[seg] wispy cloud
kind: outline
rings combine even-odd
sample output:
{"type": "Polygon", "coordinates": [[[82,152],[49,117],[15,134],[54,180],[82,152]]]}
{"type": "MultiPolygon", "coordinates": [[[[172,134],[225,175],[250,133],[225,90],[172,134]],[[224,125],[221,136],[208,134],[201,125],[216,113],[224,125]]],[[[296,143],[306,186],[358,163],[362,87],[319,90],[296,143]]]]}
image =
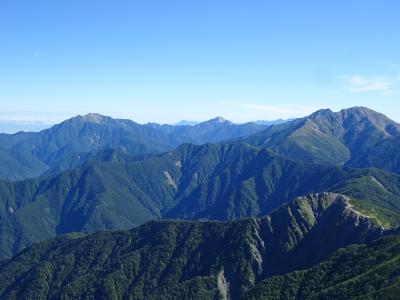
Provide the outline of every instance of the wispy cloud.
{"type": "Polygon", "coordinates": [[[18,111],[6,111],[0,110],[0,121],[3,122],[19,124],[53,124],[63,120],[66,118],[66,114],[59,113],[55,112],[40,112],[18,111]]]}
{"type": "Polygon", "coordinates": [[[315,108],[304,106],[295,105],[289,104],[261,104],[247,103],[242,106],[258,111],[260,111],[275,114],[279,114],[281,115],[293,117],[306,115],[312,113],[315,109],[315,108]]]}
{"type": "Polygon", "coordinates": [[[381,93],[382,95],[387,96],[392,95],[400,83],[400,79],[398,74],[390,76],[383,76],[371,77],[356,75],[346,75],[341,77],[345,81],[347,90],[354,93],[377,92],[381,93]]]}

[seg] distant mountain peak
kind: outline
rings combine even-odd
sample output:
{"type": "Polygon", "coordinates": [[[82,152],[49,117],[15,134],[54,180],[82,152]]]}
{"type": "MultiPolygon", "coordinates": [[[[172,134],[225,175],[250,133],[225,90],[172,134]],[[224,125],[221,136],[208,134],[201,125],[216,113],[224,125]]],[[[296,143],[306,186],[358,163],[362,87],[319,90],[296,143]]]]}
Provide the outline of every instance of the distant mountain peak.
{"type": "Polygon", "coordinates": [[[381,131],[386,133],[386,134],[394,136],[400,134],[400,124],[392,120],[385,115],[381,113],[375,111],[366,107],[358,106],[346,109],[343,109],[336,114],[344,120],[348,119],[355,120],[359,122],[366,120],[373,126],[381,131]]]}
{"type": "Polygon", "coordinates": [[[83,116],[82,117],[83,120],[88,122],[97,123],[102,123],[107,117],[104,116],[96,113],[89,113],[83,116]]]}
{"type": "Polygon", "coordinates": [[[326,109],[322,109],[318,110],[311,114],[311,116],[326,116],[334,114],[334,113],[331,109],[327,108],[326,109]]]}
{"type": "Polygon", "coordinates": [[[177,123],[173,124],[175,126],[193,126],[198,124],[200,123],[196,121],[182,120],[177,123]]]}
{"type": "Polygon", "coordinates": [[[317,110],[309,116],[325,116],[334,115],[346,117],[353,115],[356,116],[370,117],[379,118],[383,118],[388,119],[386,116],[371,109],[366,107],[360,106],[356,106],[344,109],[343,109],[337,112],[334,112],[330,109],[329,108],[317,110]]]}
{"type": "Polygon", "coordinates": [[[271,121],[265,120],[259,120],[252,122],[258,125],[273,125],[280,124],[288,122],[295,120],[295,118],[291,118],[285,119],[279,118],[281,119],[269,120],[271,121]]]}
{"type": "Polygon", "coordinates": [[[368,121],[372,126],[384,132],[392,131],[391,135],[395,135],[400,133],[400,125],[383,114],[375,111],[369,108],[361,106],[357,106],[348,108],[335,112],[329,109],[322,109],[315,112],[305,118],[313,122],[317,119],[323,119],[327,121],[332,121],[341,123],[341,126],[350,127],[356,128],[362,122],[368,121]]]}
{"type": "Polygon", "coordinates": [[[337,114],[341,115],[344,117],[353,116],[372,117],[378,117],[382,118],[382,117],[386,118],[386,116],[366,107],[358,106],[354,106],[356,107],[352,107],[340,110],[337,114]]]}
{"type": "Polygon", "coordinates": [[[355,107],[345,108],[347,109],[342,109],[341,111],[351,112],[355,113],[354,112],[373,113],[377,113],[377,112],[367,107],[361,106],[353,106],[355,107]]]}
{"type": "Polygon", "coordinates": [[[227,120],[223,117],[221,116],[219,116],[217,117],[204,122],[202,123],[208,123],[212,124],[219,123],[223,123],[232,124],[232,122],[228,120],[227,120]]]}

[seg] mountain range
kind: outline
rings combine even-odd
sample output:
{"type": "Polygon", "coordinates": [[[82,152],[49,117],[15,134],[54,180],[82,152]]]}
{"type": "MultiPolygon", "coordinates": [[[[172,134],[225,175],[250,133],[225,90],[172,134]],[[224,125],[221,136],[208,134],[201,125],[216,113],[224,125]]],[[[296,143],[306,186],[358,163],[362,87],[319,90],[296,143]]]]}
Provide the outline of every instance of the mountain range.
{"type": "Polygon", "coordinates": [[[276,124],[259,124],[255,123],[235,124],[220,117],[192,126],[176,126],[151,123],[141,125],[129,120],[114,119],[96,114],[90,114],[73,118],[40,132],[22,132],[12,135],[0,134],[0,160],[1,164],[0,177],[7,180],[19,180],[31,178],[72,168],[84,162],[92,153],[105,148],[118,149],[132,155],[140,155],[152,153],[161,153],[175,148],[184,143],[201,144],[238,140],[259,147],[268,148],[275,152],[296,160],[336,165],[345,165],[358,168],[367,167],[376,167],[396,173],[400,173],[400,158],[396,149],[400,142],[400,125],[383,115],[363,107],[357,107],[334,113],[328,109],[318,111],[307,117],[276,124]]]}
{"type": "MultiPolygon", "coordinates": [[[[258,125],[268,125],[279,124],[294,120],[293,118],[289,119],[278,119],[270,121],[263,120],[259,120],[249,123],[254,123],[258,125]]],[[[174,126],[185,126],[189,125],[192,126],[200,124],[202,122],[193,121],[183,120],[176,123],[175,122],[174,126]]],[[[218,117],[218,118],[222,118],[223,119],[222,117],[218,117]]],[[[237,122],[236,124],[238,124],[237,122]]]]}
{"type": "Polygon", "coordinates": [[[277,124],[235,124],[220,117],[194,125],[164,125],[149,123],[144,125],[94,114],[76,117],[37,133],[0,134],[0,233],[0,299],[183,299],[354,299],[358,297],[394,299],[400,288],[399,252],[400,198],[400,170],[399,155],[400,125],[381,114],[364,107],[355,107],[335,112],[325,108],[308,116],[277,124]]]}
{"type": "Polygon", "coordinates": [[[139,155],[151,153],[161,153],[173,149],[183,143],[201,144],[211,142],[218,142],[228,139],[235,139],[261,130],[267,126],[253,123],[235,124],[220,117],[192,126],[183,126],[161,125],[153,123],[142,125],[129,120],[114,119],[97,114],[90,114],[74,117],[50,128],[39,132],[21,132],[14,134],[0,134],[0,162],[2,166],[0,173],[0,178],[11,180],[19,180],[41,176],[49,172],[65,170],[81,164],[90,154],[104,148],[114,148],[133,155],[139,155]]]}

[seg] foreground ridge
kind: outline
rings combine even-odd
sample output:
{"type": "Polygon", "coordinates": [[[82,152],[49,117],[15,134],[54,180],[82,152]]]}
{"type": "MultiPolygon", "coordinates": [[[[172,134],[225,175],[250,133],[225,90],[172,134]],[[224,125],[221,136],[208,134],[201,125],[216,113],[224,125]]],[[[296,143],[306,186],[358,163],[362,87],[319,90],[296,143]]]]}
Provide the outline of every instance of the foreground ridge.
{"type": "Polygon", "coordinates": [[[346,197],[333,193],[320,193],[298,198],[267,216],[227,222],[200,221],[152,221],[135,229],[126,231],[102,232],[83,237],[70,235],[35,244],[0,266],[0,298],[5,299],[22,298],[26,299],[45,298],[90,298],[125,299],[160,298],[160,294],[170,299],[187,298],[198,298],[211,299],[222,296],[232,299],[236,299],[259,284],[263,280],[274,275],[310,267],[326,259],[338,249],[356,243],[366,243],[390,233],[396,233],[398,229],[385,229],[371,222],[369,218],[358,213],[350,206],[346,197]]]}

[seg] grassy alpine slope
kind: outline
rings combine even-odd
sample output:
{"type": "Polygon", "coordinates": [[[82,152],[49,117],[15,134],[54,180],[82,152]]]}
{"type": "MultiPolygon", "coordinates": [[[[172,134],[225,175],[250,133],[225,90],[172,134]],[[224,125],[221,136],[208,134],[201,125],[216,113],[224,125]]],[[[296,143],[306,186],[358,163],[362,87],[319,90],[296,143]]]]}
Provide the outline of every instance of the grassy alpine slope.
{"type": "Polygon", "coordinates": [[[267,147],[278,153],[294,159],[303,161],[336,165],[345,165],[355,167],[375,167],[398,173],[400,172],[398,155],[396,151],[400,135],[400,124],[391,120],[384,115],[364,107],[355,107],[347,109],[337,112],[333,112],[328,109],[320,110],[306,117],[282,124],[273,125],[264,130],[241,140],[256,146],[267,147]]]}

